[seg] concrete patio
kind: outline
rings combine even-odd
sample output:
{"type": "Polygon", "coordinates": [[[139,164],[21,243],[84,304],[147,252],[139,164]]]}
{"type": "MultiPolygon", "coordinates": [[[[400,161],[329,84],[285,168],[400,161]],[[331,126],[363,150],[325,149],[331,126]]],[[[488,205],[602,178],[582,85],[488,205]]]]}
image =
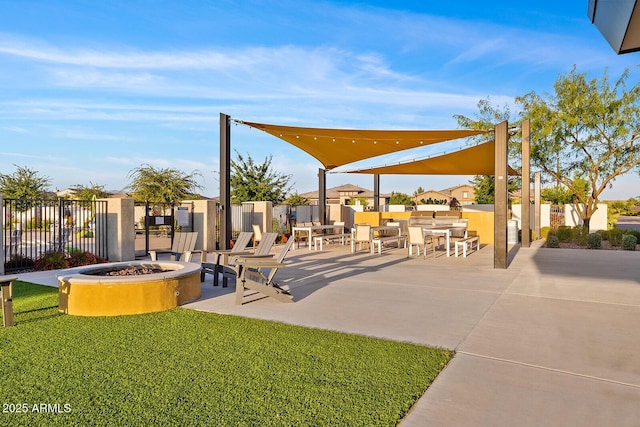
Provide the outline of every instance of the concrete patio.
{"type": "MultiPolygon", "coordinates": [[[[202,285],[202,298],[184,307],[212,312],[250,317],[454,349],[456,356],[417,403],[401,426],[534,426],[599,425],[640,426],[640,342],[638,331],[640,315],[640,252],[593,250],[547,249],[535,241],[531,248],[512,247],[510,252],[511,264],[507,270],[493,268],[493,247],[487,246],[465,258],[446,257],[440,251],[437,258],[407,258],[404,250],[390,249],[377,256],[364,251],[352,255],[347,247],[333,246],[322,252],[295,249],[286,259],[291,266],[278,272],[279,283],[291,290],[295,303],[285,304],[247,292],[244,306],[234,306],[234,286],[213,288],[210,274],[202,285]]],[[[50,272],[19,275],[22,280],[55,285],[50,272]]]]}

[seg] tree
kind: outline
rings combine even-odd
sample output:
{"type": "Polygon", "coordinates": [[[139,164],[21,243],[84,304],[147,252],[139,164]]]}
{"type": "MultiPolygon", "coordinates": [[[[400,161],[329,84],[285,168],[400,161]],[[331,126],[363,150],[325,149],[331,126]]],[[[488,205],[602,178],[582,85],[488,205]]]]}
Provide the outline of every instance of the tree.
{"type": "Polygon", "coordinates": [[[347,205],[351,205],[354,206],[359,204],[360,205],[366,207],[369,205],[368,199],[365,197],[355,197],[357,198],[352,198],[347,200],[347,205]]]}
{"type": "Polygon", "coordinates": [[[196,170],[188,174],[178,170],[170,168],[155,168],[150,165],[146,164],[130,171],[128,175],[132,181],[126,188],[132,191],[134,200],[138,202],[143,202],[148,201],[154,203],[178,203],[183,200],[194,196],[194,191],[203,187],[196,182],[196,177],[201,177],[200,172],[196,170]]]}
{"type": "Polygon", "coordinates": [[[16,171],[12,174],[0,174],[0,192],[4,198],[19,199],[36,199],[43,198],[50,183],[50,177],[40,176],[38,172],[25,167],[21,167],[14,164],[16,171]]]}
{"type": "Polygon", "coordinates": [[[516,102],[522,105],[522,116],[530,118],[531,128],[531,161],[537,166],[567,188],[574,194],[584,226],[588,227],[591,217],[596,210],[600,195],[618,177],[635,169],[640,162],[638,143],[640,136],[640,82],[628,90],[626,83],[630,73],[628,69],[611,85],[606,70],[600,79],[588,79],[585,73],[577,73],[575,65],[571,72],[559,77],[554,86],[555,93],[542,97],[533,92],[517,98],[516,102]],[[585,195],[584,180],[588,183],[589,189],[585,195]]]}
{"type": "Polygon", "coordinates": [[[292,206],[300,206],[309,205],[309,199],[300,195],[296,192],[294,194],[290,194],[284,202],[284,204],[286,204],[292,206]]]}
{"type": "Polygon", "coordinates": [[[541,199],[552,204],[558,205],[562,205],[567,204],[572,202],[573,198],[573,194],[570,190],[565,187],[559,186],[554,186],[554,187],[542,189],[540,193],[541,199]]]}
{"type": "Polygon", "coordinates": [[[419,186],[414,192],[413,195],[414,197],[419,195],[425,192],[425,189],[424,191],[423,187],[419,186]]]}
{"type": "Polygon", "coordinates": [[[75,194],[74,198],[81,200],[87,200],[87,201],[99,198],[105,198],[109,196],[108,192],[104,190],[104,185],[100,185],[94,184],[90,182],[90,186],[86,186],[79,184],[73,187],[75,194]]]}
{"type": "MultiPolygon", "coordinates": [[[[494,177],[490,175],[480,176],[482,175],[478,175],[468,182],[474,186],[475,200],[476,204],[493,204],[495,201],[495,188],[494,177]]],[[[507,185],[507,189],[509,193],[513,193],[519,188],[520,184],[519,180],[515,177],[509,177],[507,185]]]]}
{"type": "Polygon", "coordinates": [[[495,192],[494,181],[493,176],[484,175],[476,175],[473,179],[468,182],[474,186],[475,202],[478,204],[493,204],[495,200],[494,196],[495,192]]]}
{"type": "MultiPolygon", "coordinates": [[[[511,125],[519,123],[512,116],[509,106],[505,104],[501,107],[492,106],[490,99],[488,98],[477,101],[478,112],[473,119],[460,115],[453,115],[460,127],[470,129],[490,129],[494,128],[496,124],[506,121],[511,125]]],[[[494,179],[492,175],[477,175],[469,182],[474,186],[475,198],[475,202],[479,204],[493,204],[495,199],[494,195],[495,191],[494,183],[494,179]]],[[[521,136],[518,130],[518,133],[511,135],[508,142],[508,154],[510,166],[517,169],[520,164],[519,154],[521,145],[521,136]]],[[[520,177],[509,177],[507,186],[509,193],[516,191],[520,185],[520,177]]],[[[493,134],[489,133],[476,136],[473,139],[477,142],[486,142],[494,138],[493,134]]]]}
{"type": "Polygon", "coordinates": [[[415,202],[411,199],[411,197],[404,193],[396,192],[392,192],[390,197],[389,204],[393,205],[397,205],[414,206],[415,202]]]}
{"type": "Polygon", "coordinates": [[[283,202],[291,188],[289,184],[292,175],[286,175],[271,170],[272,155],[268,156],[262,164],[256,164],[248,153],[246,160],[241,154],[236,151],[237,156],[237,160],[231,160],[231,187],[230,194],[232,202],[237,204],[248,201],[270,201],[275,204],[279,204],[283,202]]]}

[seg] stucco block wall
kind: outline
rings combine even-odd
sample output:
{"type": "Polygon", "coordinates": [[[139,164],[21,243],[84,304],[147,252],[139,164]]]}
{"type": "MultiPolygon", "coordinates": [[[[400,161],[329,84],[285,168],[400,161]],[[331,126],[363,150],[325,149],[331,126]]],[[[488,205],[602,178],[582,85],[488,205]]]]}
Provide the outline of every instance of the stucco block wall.
{"type": "MultiPolygon", "coordinates": [[[[110,262],[127,261],[131,261],[135,259],[135,235],[134,200],[131,198],[110,198],[100,200],[106,200],[108,204],[108,210],[106,214],[97,214],[107,216],[106,220],[108,230],[107,237],[107,249],[108,259],[110,262]]],[[[103,233],[96,233],[97,245],[103,244],[99,241],[103,233]]],[[[96,224],[104,223],[102,219],[97,219],[96,224]]]]}

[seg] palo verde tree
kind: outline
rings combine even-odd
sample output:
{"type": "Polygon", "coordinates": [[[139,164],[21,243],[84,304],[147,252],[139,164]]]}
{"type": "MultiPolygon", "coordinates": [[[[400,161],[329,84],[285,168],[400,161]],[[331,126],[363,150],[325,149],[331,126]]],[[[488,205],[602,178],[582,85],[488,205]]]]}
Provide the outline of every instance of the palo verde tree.
{"type": "Polygon", "coordinates": [[[531,130],[531,159],[534,164],[572,192],[578,205],[578,210],[585,226],[589,226],[590,219],[596,210],[600,195],[618,177],[635,169],[640,162],[640,151],[638,145],[640,134],[640,82],[629,88],[625,85],[629,77],[628,69],[614,82],[610,82],[606,70],[601,78],[589,79],[585,73],[578,73],[575,67],[569,73],[560,76],[554,84],[554,93],[542,96],[533,92],[517,98],[516,102],[522,106],[522,116],[530,118],[531,130]],[[588,184],[589,191],[585,192],[584,179],[588,184]]]}
{"type": "Polygon", "coordinates": [[[310,203],[309,199],[295,192],[295,193],[290,194],[284,201],[284,205],[285,204],[292,206],[300,206],[309,205],[310,203]]]}
{"type": "MultiPolygon", "coordinates": [[[[477,104],[478,112],[473,119],[460,115],[453,115],[460,127],[468,129],[493,129],[496,124],[506,121],[511,125],[514,124],[518,126],[519,122],[513,119],[509,106],[505,104],[501,107],[493,106],[489,98],[480,100],[477,104]]],[[[476,175],[469,183],[474,186],[475,200],[477,204],[493,204],[495,199],[495,192],[494,177],[491,175],[476,175]]],[[[508,143],[508,154],[510,166],[517,169],[520,163],[519,154],[521,146],[521,136],[518,130],[518,132],[510,136],[508,143]]],[[[516,191],[520,185],[520,177],[509,176],[507,185],[509,193],[516,191]]],[[[487,142],[495,136],[491,133],[479,135],[473,138],[477,142],[487,142]]]]}
{"type": "Polygon", "coordinates": [[[105,198],[109,196],[109,193],[105,190],[105,186],[96,184],[90,182],[90,186],[86,186],[79,184],[73,187],[73,189],[75,192],[73,198],[87,201],[99,198],[105,198]]]}
{"type": "Polygon", "coordinates": [[[236,150],[237,160],[231,160],[230,193],[231,201],[236,204],[248,201],[270,201],[276,204],[280,204],[285,200],[290,189],[290,183],[291,176],[274,171],[271,166],[272,160],[272,155],[266,157],[264,162],[260,164],[256,163],[248,153],[246,159],[236,150]]]}
{"type": "Polygon", "coordinates": [[[14,164],[16,171],[12,174],[0,174],[0,192],[4,198],[21,199],[27,200],[30,199],[40,199],[45,197],[47,189],[50,184],[50,177],[42,176],[37,172],[27,167],[21,167],[14,164]]]}
{"type": "MultiPolygon", "coordinates": [[[[478,204],[493,204],[495,201],[495,185],[494,176],[490,175],[476,175],[469,183],[474,186],[475,202],[478,204]]],[[[507,189],[509,193],[513,193],[518,189],[520,184],[518,179],[515,177],[509,177],[507,185],[507,189]]]]}
{"type": "Polygon", "coordinates": [[[148,201],[152,203],[178,203],[181,201],[195,196],[195,190],[203,188],[196,180],[197,177],[201,177],[201,173],[197,170],[188,174],[173,168],[155,168],[149,164],[145,164],[130,171],[128,175],[132,182],[125,188],[132,192],[133,197],[136,202],[143,202],[148,201]]]}
{"type": "Polygon", "coordinates": [[[392,191],[389,202],[389,204],[394,205],[416,206],[415,205],[415,201],[408,195],[404,193],[398,192],[394,192],[392,191]]]}

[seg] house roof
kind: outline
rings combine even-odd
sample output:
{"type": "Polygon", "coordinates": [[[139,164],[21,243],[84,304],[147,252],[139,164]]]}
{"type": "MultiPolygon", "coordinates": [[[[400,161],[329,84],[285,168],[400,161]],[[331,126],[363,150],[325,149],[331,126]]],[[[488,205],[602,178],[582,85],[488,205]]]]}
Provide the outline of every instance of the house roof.
{"type": "Polygon", "coordinates": [[[469,184],[461,184],[459,185],[447,188],[440,190],[440,192],[451,192],[457,189],[459,189],[463,187],[470,188],[474,189],[473,185],[469,184]]]}
{"type": "Polygon", "coordinates": [[[432,194],[434,193],[439,194],[446,198],[452,197],[451,196],[451,195],[447,193],[443,192],[446,190],[435,190],[431,189],[433,190],[428,190],[424,192],[420,193],[413,197],[417,198],[421,198],[426,195],[428,194],[432,194]]]}
{"type": "MultiPolygon", "coordinates": [[[[368,197],[370,198],[375,197],[373,191],[365,188],[350,184],[345,184],[331,188],[327,188],[326,193],[326,197],[334,199],[341,197],[341,193],[352,192],[357,192],[356,196],[348,196],[351,197],[368,197]]],[[[300,196],[311,199],[315,199],[319,198],[319,192],[318,190],[300,194],[300,196]]],[[[380,194],[380,197],[390,197],[390,194],[380,194]]]]}

